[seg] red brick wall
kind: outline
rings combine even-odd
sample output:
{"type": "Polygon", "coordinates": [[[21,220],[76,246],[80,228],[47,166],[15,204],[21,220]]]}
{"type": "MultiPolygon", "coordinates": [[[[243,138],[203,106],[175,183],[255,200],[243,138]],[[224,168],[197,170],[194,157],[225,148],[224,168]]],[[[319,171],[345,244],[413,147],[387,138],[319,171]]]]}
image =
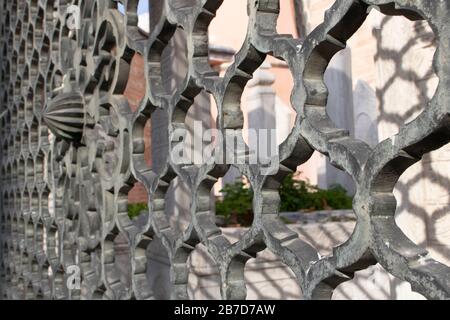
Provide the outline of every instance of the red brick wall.
{"type": "MultiPolygon", "coordinates": [[[[144,73],[144,60],[141,55],[136,54],[132,61],[131,66],[128,84],[124,94],[128,101],[131,109],[135,111],[138,107],[145,94],[146,84],[144,73]]],[[[137,183],[129,193],[128,198],[129,203],[147,203],[147,193],[144,187],[141,183],[137,183]]],[[[149,120],[144,130],[145,148],[145,158],[149,166],[151,165],[151,137],[150,122],[149,120]]]]}

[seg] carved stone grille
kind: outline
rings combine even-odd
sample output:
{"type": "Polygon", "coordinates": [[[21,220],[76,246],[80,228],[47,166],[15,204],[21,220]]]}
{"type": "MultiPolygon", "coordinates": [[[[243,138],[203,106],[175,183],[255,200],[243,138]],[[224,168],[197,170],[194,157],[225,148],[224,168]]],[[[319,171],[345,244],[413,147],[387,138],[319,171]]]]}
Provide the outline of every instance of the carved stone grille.
{"type": "Polygon", "coordinates": [[[396,207],[393,189],[402,173],[429,152],[450,142],[450,0],[338,0],[325,14],[324,23],[303,39],[277,34],[276,25],[279,12],[279,0],[248,0],[249,21],[246,40],[223,77],[210,68],[208,62],[208,27],[223,0],[154,1],[150,34],[145,34],[137,28],[137,0],[1,0],[1,132],[0,210],[1,232],[1,295],[8,299],[98,299],[148,299],[153,297],[153,289],[147,278],[146,248],[157,237],[162,243],[171,261],[172,298],[187,299],[188,259],[196,245],[202,243],[219,267],[223,299],[245,299],[244,267],[247,261],[266,248],[276,254],[294,272],[305,299],[328,299],[339,284],[352,279],[354,273],[378,262],[393,275],[409,282],[414,290],[432,299],[450,298],[450,268],[430,258],[427,252],[410,241],[395,224],[394,216],[396,207]],[[328,63],[363,23],[371,6],[388,15],[402,15],[411,20],[425,19],[432,27],[439,44],[433,66],[440,82],[436,94],[417,118],[401,128],[398,134],[372,148],[365,143],[351,138],[346,128],[336,128],[326,114],[328,92],[322,78],[328,63]],[[297,114],[295,125],[287,140],[279,146],[279,170],[273,175],[263,175],[259,165],[235,165],[247,177],[254,192],[252,228],[232,245],[216,225],[209,193],[213,185],[230,167],[215,163],[200,165],[177,165],[168,154],[181,142],[170,138],[175,129],[184,127],[187,113],[198,93],[209,93],[217,103],[217,129],[229,129],[242,139],[243,117],[239,102],[245,86],[269,54],[286,62],[295,80],[291,103],[297,114]],[[280,181],[310,158],[314,151],[324,153],[335,166],[347,172],[354,180],[357,190],[352,206],[358,219],[353,234],[329,256],[322,256],[287,227],[278,216],[280,181]],[[189,67],[184,81],[173,94],[164,89],[161,59],[164,49],[178,28],[184,29],[189,67]],[[191,222],[184,232],[174,232],[165,213],[165,195],[170,183],[177,176],[188,185],[192,202],[190,209],[191,222]],[[136,52],[145,58],[145,96],[136,111],[132,111],[123,93],[128,83],[130,63],[136,52]],[[164,114],[169,124],[151,139],[158,142],[159,150],[150,168],[144,157],[144,127],[155,112],[164,114]],[[149,211],[130,221],[127,210],[127,194],[138,180],[144,185],[149,195],[149,211]],[[115,243],[119,240],[127,245],[130,271],[117,269],[115,243]],[[66,285],[75,265],[81,269],[81,287],[70,290],[66,285]],[[124,285],[123,277],[129,277],[131,286],[124,285]]]}

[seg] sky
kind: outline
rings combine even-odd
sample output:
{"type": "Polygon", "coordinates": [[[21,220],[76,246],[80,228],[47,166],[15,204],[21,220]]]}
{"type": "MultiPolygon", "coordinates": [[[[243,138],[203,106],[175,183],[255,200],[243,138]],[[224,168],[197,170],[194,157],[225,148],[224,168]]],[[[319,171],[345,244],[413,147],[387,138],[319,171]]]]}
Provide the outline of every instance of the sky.
{"type": "Polygon", "coordinates": [[[138,9],[138,13],[139,19],[138,26],[142,29],[148,32],[149,32],[149,5],[148,7],[149,1],[147,0],[140,0],[139,2],[138,9]]]}
{"type": "MultiPolygon", "coordinates": [[[[148,13],[149,9],[148,2],[149,4],[149,0],[140,0],[138,6],[138,13],[139,15],[143,14],[148,13]]],[[[124,12],[124,8],[122,4],[119,3],[119,11],[124,12]]]]}
{"type": "Polygon", "coordinates": [[[148,3],[150,2],[147,0],[142,0],[139,2],[138,9],[138,14],[140,15],[144,13],[148,13],[149,9],[148,3]]]}
{"type": "MultiPolygon", "coordinates": [[[[144,30],[148,32],[149,30],[149,0],[140,0],[138,5],[138,9],[137,11],[139,18],[138,26],[144,30]]],[[[123,5],[119,4],[119,11],[124,12],[124,10],[123,5]]]]}

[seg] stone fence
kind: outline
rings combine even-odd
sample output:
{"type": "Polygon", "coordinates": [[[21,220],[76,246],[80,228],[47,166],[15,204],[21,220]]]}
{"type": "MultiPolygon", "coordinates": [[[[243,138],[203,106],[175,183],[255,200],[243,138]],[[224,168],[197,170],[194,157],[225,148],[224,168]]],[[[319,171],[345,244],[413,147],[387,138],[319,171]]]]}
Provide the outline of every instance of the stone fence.
{"type": "Polygon", "coordinates": [[[162,297],[176,299],[201,298],[240,299],[262,297],[269,291],[279,298],[327,299],[347,296],[356,297],[355,291],[368,272],[374,276],[362,290],[371,298],[400,296],[390,289],[371,290],[382,277],[389,277],[380,268],[393,276],[392,281],[407,281],[414,291],[430,299],[450,299],[450,268],[432,258],[429,252],[409,239],[395,222],[397,204],[393,189],[403,173],[429,153],[442,147],[450,141],[450,6],[448,0],[337,0],[324,15],[324,22],[301,40],[276,31],[280,0],[248,0],[248,26],[246,40],[223,75],[209,65],[208,28],[223,0],[150,0],[150,33],[142,32],[137,25],[138,0],[1,0],[0,55],[0,158],[0,261],[1,297],[8,299],[149,299],[162,297]],[[330,61],[363,24],[371,10],[430,24],[438,42],[433,67],[439,82],[436,92],[416,118],[399,128],[399,132],[374,145],[350,137],[349,128],[336,126],[327,114],[328,89],[324,81],[324,74],[330,61]],[[293,129],[277,148],[276,161],[270,165],[260,159],[256,163],[223,161],[226,156],[246,156],[252,152],[243,135],[244,121],[240,98],[249,81],[268,55],[284,61],[294,77],[291,105],[296,114],[293,129]],[[312,226],[289,225],[279,215],[280,199],[278,190],[283,179],[311,157],[315,151],[327,156],[332,165],[350,176],[356,188],[352,206],[356,221],[322,223],[312,226]],[[253,190],[253,223],[248,230],[223,230],[216,225],[211,189],[232,168],[247,178],[253,190]],[[211,142],[217,151],[194,163],[180,163],[172,157],[188,143],[174,133],[181,131],[191,132],[193,117],[201,120],[206,129],[212,126],[232,143],[211,142]],[[177,180],[184,182],[188,191],[188,219],[178,230],[168,217],[167,192],[177,180]],[[137,53],[145,59],[145,94],[135,111],[123,95],[129,84],[130,63],[137,53]],[[148,209],[135,220],[128,217],[128,192],[140,182],[148,193],[148,209]],[[216,102],[216,117],[206,109],[193,115],[193,106],[198,98],[216,102]],[[154,263],[167,264],[169,271],[160,277],[154,263]],[[171,285],[164,293],[158,290],[160,283],[167,280],[171,285]],[[168,260],[152,260],[151,250],[168,260]],[[151,140],[143,138],[148,124],[151,128],[151,140]],[[151,162],[146,157],[145,150],[151,143],[151,162]],[[167,54],[166,49],[173,44],[179,49],[167,54]],[[237,151],[234,142],[246,148],[237,151]],[[267,272],[275,280],[266,279],[267,272]]]}

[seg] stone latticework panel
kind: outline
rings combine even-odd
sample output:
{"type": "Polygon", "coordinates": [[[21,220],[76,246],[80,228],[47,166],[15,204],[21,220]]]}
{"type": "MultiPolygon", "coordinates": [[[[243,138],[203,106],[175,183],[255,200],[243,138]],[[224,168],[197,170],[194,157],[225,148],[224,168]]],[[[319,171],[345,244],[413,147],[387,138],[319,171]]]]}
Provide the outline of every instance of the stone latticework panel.
{"type": "MultiPolygon", "coordinates": [[[[248,0],[249,23],[245,43],[222,78],[208,64],[208,26],[221,4],[221,0],[183,0],[151,1],[151,34],[142,33],[137,26],[137,0],[29,0],[5,1],[1,3],[1,126],[0,130],[1,160],[0,180],[1,295],[9,299],[150,299],[154,297],[154,288],[148,277],[147,249],[156,239],[169,258],[172,284],[171,295],[174,299],[188,299],[188,259],[196,246],[202,244],[219,269],[221,297],[225,299],[246,299],[244,269],[247,261],[267,248],[292,270],[305,299],[328,299],[338,285],[353,278],[356,272],[378,263],[394,276],[409,282],[414,290],[431,299],[450,298],[450,268],[430,258],[427,251],[417,246],[405,236],[395,223],[396,200],[392,191],[401,175],[425,155],[450,142],[449,94],[450,26],[450,1],[420,0],[339,0],[325,13],[324,22],[303,39],[277,34],[276,25],[279,12],[279,0],[248,0]],[[336,128],[326,113],[328,93],[323,76],[329,62],[363,23],[372,7],[387,15],[402,15],[411,20],[427,20],[438,39],[433,67],[439,80],[437,91],[424,110],[396,134],[374,146],[350,137],[348,128],[336,128]],[[251,228],[232,244],[216,225],[210,192],[217,179],[225,175],[230,166],[211,159],[195,165],[177,163],[171,156],[181,142],[173,136],[174,130],[187,128],[187,115],[197,95],[210,95],[217,101],[217,129],[242,140],[243,116],[239,105],[244,87],[268,54],[286,62],[295,80],[291,103],[297,114],[294,128],[279,148],[278,170],[268,175],[262,164],[235,164],[236,168],[247,177],[254,193],[253,205],[254,219],[251,228]],[[309,159],[315,150],[326,155],[333,165],[350,174],[356,186],[353,209],[358,221],[348,240],[324,256],[285,225],[278,215],[280,199],[278,189],[283,178],[309,159]],[[174,91],[166,89],[167,77],[162,68],[164,49],[179,29],[185,32],[184,45],[188,65],[174,91]],[[165,212],[167,189],[176,177],[186,183],[190,196],[190,220],[181,231],[173,228],[165,212]],[[128,82],[131,60],[136,53],[145,58],[145,95],[135,112],[124,95],[128,82]],[[148,194],[149,209],[134,220],[128,217],[128,192],[138,182],[143,183],[148,194]],[[152,122],[152,167],[145,158],[144,129],[148,121],[152,122]],[[80,284],[71,281],[80,269],[80,284]]],[[[236,153],[232,146],[217,144],[218,153],[236,153]]]]}

